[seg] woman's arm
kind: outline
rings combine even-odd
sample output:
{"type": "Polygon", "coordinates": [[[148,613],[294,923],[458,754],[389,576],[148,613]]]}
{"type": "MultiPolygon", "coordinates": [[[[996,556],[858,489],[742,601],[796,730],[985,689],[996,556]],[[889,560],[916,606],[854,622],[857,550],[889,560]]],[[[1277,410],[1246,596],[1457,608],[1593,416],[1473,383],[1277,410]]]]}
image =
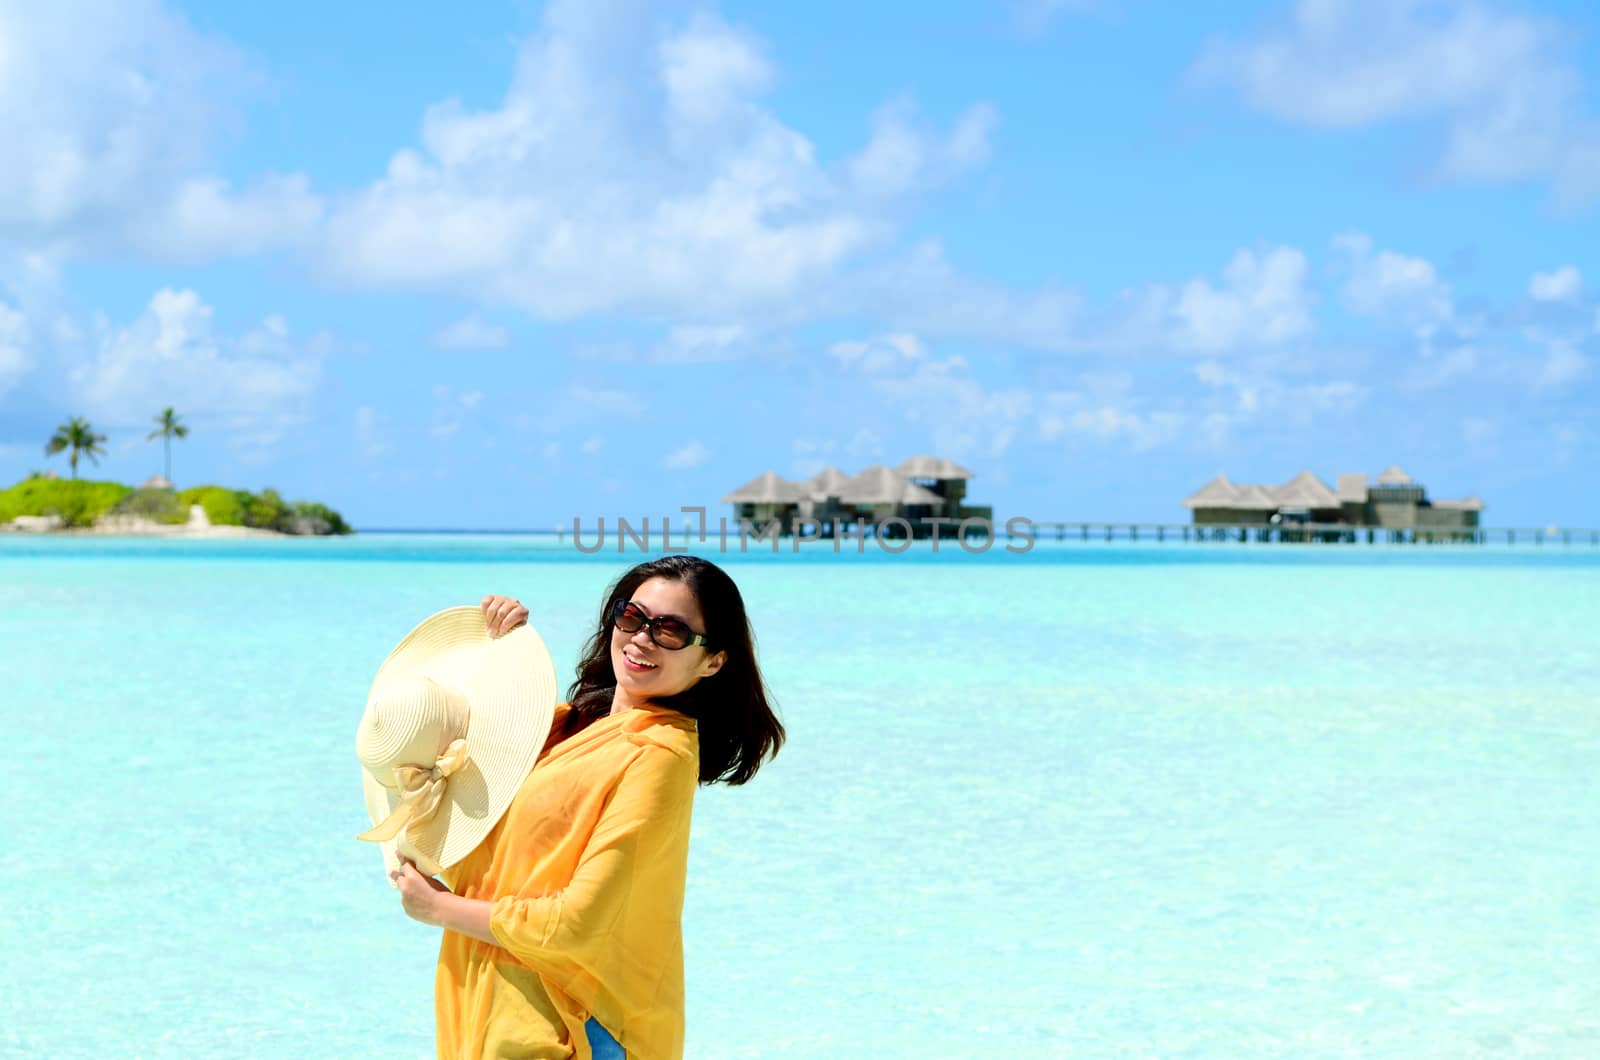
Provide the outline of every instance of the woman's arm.
{"type": "Polygon", "coordinates": [[[452,893],[437,879],[423,875],[413,862],[401,855],[401,868],[391,874],[401,892],[404,911],[414,919],[496,945],[501,945],[489,929],[493,903],[481,900],[468,899],[452,893]]]}
{"type": "Polygon", "coordinates": [[[585,946],[594,930],[616,920],[622,906],[644,899],[640,913],[675,916],[681,905],[690,813],[698,778],[697,766],[662,748],[647,753],[626,772],[570,884],[561,892],[524,898],[507,894],[494,902],[455,896],[441,881],[425,875],[401,854],[401,868],[390,874],[400,891],[404,910],[411,918],[505,948],[525,960],[585,946]],[[500,914],[500,936],[493,931],[496,909],[500,914]],[[649,908],[662,902],[672,910],[649,908]],[[656,873],[664,873],[664,879],[651,880],[656,873]],[[635,886],[646,883],[643,895],[635,886]]]}

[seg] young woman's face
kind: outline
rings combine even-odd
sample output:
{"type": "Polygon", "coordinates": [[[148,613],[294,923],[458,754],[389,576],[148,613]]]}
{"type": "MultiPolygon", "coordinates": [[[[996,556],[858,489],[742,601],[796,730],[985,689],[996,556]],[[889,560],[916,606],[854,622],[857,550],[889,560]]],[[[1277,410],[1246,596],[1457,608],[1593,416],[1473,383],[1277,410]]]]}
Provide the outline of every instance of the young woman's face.
{"type": "MultiPolygon", "coordinates": [[[[610,645],[611,659],[619,689],[626,689],[634,700],[670,696],[684,691],[719,669],[726,660],[726,652],[709,652],[705,645],[695,645],[676,650],[665,648],[651,640],[649,627],[642,627],[630,635],[613,625],[610,645]]],[[[703,634],[707,631],[698,603],[687,586],[674,580],[654,576],[635,589],[630,599],[649,617],[673,616],[683,622],[695,633],[703,634]]]]}

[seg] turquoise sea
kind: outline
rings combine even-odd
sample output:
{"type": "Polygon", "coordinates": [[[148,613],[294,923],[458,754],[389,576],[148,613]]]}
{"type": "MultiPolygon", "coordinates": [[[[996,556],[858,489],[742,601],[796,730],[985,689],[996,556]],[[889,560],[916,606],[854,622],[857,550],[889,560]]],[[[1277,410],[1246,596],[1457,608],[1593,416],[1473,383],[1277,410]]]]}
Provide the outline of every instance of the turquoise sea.
{"type": "MultiPolygon", "coordinates": [[[[911,551],[711,553],[741,584],[790,743],[747,787],[702,789],[697,799],[685,920],[690,1057],[1594,1057],[1600,1044],[1600,550],[1040,543],[1026,554],[911,551]]],[[[367,534],[348,540],[213,541],[6,537],[0,540],[0,649],[6,758],[0,812],[0,1054],[33,1057],[431,1057],[435,931],[407,919],[367,844],[353,737],[372,674],[395,641],[431,611],[502,591],[527,601],[566,681],[607,584],[641,554],[583,555],[550,537],[367,534]]]]}

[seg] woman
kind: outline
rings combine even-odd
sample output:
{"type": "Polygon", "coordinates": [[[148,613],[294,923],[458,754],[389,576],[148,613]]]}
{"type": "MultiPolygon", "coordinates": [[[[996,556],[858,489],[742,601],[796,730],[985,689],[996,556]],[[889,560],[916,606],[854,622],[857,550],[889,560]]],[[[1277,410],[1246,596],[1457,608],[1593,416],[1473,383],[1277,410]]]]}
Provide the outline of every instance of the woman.
{"type": "MultiPolygon", "coordinates": [[[[692,802],[697,783],[743,784],[783,745],[785,729],[769,707],[742,598],[726,572],[698,556],[671,555],[636,565],[612,585],[546,745],[504,817],[470,855],[445,873],[448,887],[405,860],[394,876],[408,915],[445,929],[435,984],[438,1053],[442,1057],[679,1057],[684,1047],[684,1002],[681,918],[692,802]]],[[[481,603],[489,631],[497,637],[526,621],[529,612],[515,599],[490,595],[481,603]]]]}

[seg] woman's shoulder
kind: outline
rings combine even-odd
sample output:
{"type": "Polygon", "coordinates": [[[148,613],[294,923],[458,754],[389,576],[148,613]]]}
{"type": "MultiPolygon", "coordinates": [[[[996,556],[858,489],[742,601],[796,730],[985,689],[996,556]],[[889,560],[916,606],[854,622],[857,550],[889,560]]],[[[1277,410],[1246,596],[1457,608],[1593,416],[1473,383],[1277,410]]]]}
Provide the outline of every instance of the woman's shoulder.
{"type": "Polygon", "coordinates": [[[694,719],[676,711],[651,708],[637,708],[628,712],[623,727],[629,742],[642,747],[664,749],[685,762],[698,767],[699,747],[697,726],[694,719]]]}

